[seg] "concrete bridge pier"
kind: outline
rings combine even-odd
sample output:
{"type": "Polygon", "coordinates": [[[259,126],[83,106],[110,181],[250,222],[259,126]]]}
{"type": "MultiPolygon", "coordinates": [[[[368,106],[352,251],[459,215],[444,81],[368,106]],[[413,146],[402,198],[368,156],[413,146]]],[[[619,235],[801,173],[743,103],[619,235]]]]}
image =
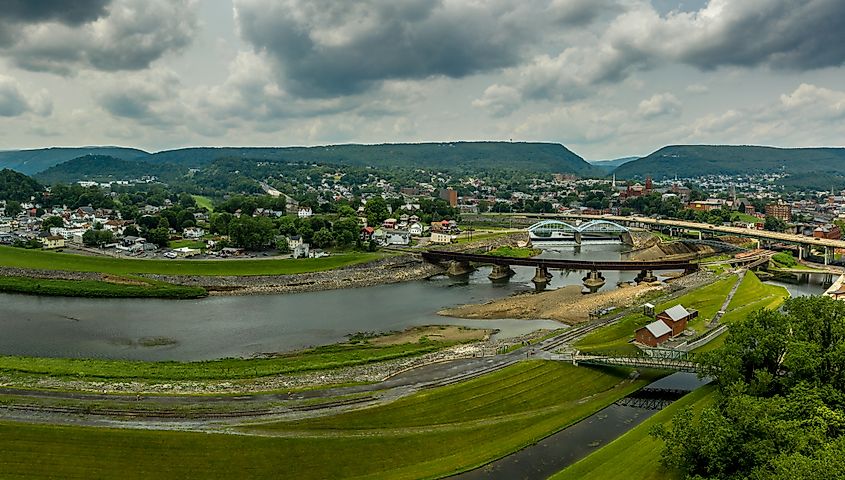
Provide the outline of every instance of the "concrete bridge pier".
{"type": "Polygon", "coordinates": [[[591,270],[583,279],[583,283],[590,291],[594,293],[603,286],[605,285],[606,281],[601,272],[596,270],[591,270]]]}
{"type": "Polygon", "coordinates": [[[509,265],[494,265],[492,270],[488,277],[491,281],[506,281],[516,273],[511,269],[509,265]]]}
{"type": "Polygon", "coordinates": [[[799,245],[798,248],[798,260],[803,260],[805,257],[805,248],[803,245],[799,245]]]}
{"type": "Polygon", "coordinates": [[[548,284],[549,280],[551,279],[551,275],[549,272],[547,267],[541,266],[537,266],[535,275],[532,279],[532,283],[533,282],[537,285],[544,285],[548,284]]]}
{"type": "Polygon", "coordinates": [[[459,276],[466,275],[474,271],[474,269],[469,262],[453,260],[449,262],[449,265],[446,272],[448,276],[459,276]]]}
{"type": "Polygon", "coordinates": [[[642,282],[650,283],[658,281],[657,277],[654,275],[652,270],[642,270],[634,280],[638,283],[644,283],[642,282]]]}
{"type": "Polygon", "coordinates": [[[834,259],[834,249],[830,248],[832,247],[824,247],[824,263],[825,265],[829,265],[834,259]]]}

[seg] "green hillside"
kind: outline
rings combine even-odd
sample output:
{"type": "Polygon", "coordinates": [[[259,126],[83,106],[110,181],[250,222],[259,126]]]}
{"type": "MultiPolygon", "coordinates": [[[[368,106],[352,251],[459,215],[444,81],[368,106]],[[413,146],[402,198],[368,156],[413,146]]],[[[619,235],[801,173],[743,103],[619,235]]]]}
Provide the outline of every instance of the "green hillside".
{"type": "Polygon", "coordinates": [[[38,196],[44,191],[44,187],[31,178],[18,172],[3,168],[0,172],[0,199],[22,202],[29,201],[31,197],[38,196]]]}
{"type": "Polygon", "coordinates": [[[620,178],[644,177],[650,175],[656,179],[679,177],[688,177],[713,174],[742,174],[772,172],[783,172],[791,174],[804,174],[808,172],[833,172],[840,171],[845,161],[845,148],[814,148],[784,149],[771,147],[751,146],[698,145],[666,146],[647,156],[620,166],[614,172],[620,178]]]}
{"type": "Polygon", "coordinates": [[[586,176],[602,175],[601,170],[592,166],[577,155],[560,144],[542,143],[478,142],[456,142],[449,143],[393,144],[369,145],[342,145],[311,147],[260,148],[193,148],[160,152],[153,155],[149,161],[168,163],[181,166],[202,166],[222,158],[244,158],[283,162],[310,163],[380,167],[412,167],[451,170],[464,168],[473,169],[500,169],[545,172],[570,173],[586,176]]]}
{"type": "Polygon", "coordinates": [[[47,184],[64,183],[73,183],[81,180],[98,181],[102,182],[112,180],[127,180],[149,175],[160,176],[168,172],[169,165],[163,164],[153,164],[139,160],[127,160],[105,155],[86,155],[53,166],[35,175],[37,179],[47,184]]]}
{"type": "Polygon", "coordinates": [[[55,165],[86,155],[105,155],[125,160],[132,160],[149,156],[147,152],[133,148],[113,147],[96,147],[58,148],[0,151],[0,168],[8,168],[29,175],[41,172],[55,165]]]}

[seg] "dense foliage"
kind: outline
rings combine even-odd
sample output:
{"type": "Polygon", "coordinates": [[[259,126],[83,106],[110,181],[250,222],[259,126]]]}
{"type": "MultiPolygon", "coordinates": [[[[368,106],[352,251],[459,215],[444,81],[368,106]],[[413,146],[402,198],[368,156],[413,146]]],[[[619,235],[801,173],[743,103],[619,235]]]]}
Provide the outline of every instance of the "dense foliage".
{"type": "Polygon", "coordinates": [[[707,479],[824,479],[845,478],[845,383],[845,303],[820,296],[787,300],[783,311],[761,310],[732,325],[723,348],[706,354],[703,361],[709,374],[715,377],[720,393],[716,403],[697,414],[689,410],[676,417],[669,428],[657,427],[653,433],[666,441],[663,463],[681,472],[684,478],[707,479]]]}
{"type": "Polygon", "coordinates": [[[8,169],[2,169],[0,172],[0,199],[11,200],[19,202],[28,202],[33,196],[39,201],[45,188],[33,179],[22,174],[8,169]]]}
{"type": "MultiPolygon", "coordinates": [[[[818,148],[784,149],[770,147],[752,146],[698,145],[681,145],[664,147],[647,156],[620,166],[615,171],[618,178],[644,177],[650,175],[657,179],[680,177],[695,177],[704,175],[735,174],[745,174],[769,172],[781,172],[791,174],[804,174],[808,172],[841,171],[841,166],[845,159],[845,148],[818,148]]],[[[823,189],[828,189],[831,185],[825,185],[823,189]]],[[[817,183],[819,178],[812,179],[817,183]]]]}

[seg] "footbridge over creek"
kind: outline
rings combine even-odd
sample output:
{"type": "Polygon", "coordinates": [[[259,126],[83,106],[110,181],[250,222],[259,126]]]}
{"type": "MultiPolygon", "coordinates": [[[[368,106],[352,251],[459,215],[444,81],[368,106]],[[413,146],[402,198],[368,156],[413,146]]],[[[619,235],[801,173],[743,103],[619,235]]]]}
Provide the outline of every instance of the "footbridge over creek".
{"type": "Polygon", "coordinates": [[[553,354],[549,356],[550,360],[570,362],[574,365],[581,364],[603,366],[616,366],[634,368],[645,368],[695,373],[699,371],[700,365],[693,358],[684,352],[675,352],[678,354],[672,355],[651,356],[647,355],[625,356],[607,355],[609,356],[579,353],[569,354],[553,354]]]}
{"type": "Polygon", "coordinates": [[[472,271],[471,263],[493,265],[494,268],[490,275],[491,280],[507,279],[513,273],[511,266],[524,266],[537,268],[533,281],[537,284],[546,284],[550,278],[549,270],[573,270],[588,271],[583,283],[589,288],[600,288],[605,282],[601,271],[640,271],[636,281],[657,281],[653,271],[680,270],[690,273],[698,270],[698,264],[688,260],[638,261],[606,261],[572,260],[540,258],[525,258],[498,256],[439,250],[432,250],[421,253],[425,261],[440,264],[448,264],[447,272],[451,275],[462,275],[472,271]]]}

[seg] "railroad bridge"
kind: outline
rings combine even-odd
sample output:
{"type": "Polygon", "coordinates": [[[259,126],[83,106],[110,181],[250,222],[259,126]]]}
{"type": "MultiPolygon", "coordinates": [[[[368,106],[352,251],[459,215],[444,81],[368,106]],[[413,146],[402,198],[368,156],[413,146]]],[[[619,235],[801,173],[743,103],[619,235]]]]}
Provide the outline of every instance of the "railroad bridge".
{"type": "Polygon", "coordinates": [[[698,269],[698,264],[688,260],[638,261],[602,261],[507,257],[438,250],[431,250],[422,253],[423,259],[431,263],[448,264],[447,273],[454,276],[466,274],[472,271],[471,263],[493,265],[494,268],[490,275],[491,280],[508,279],[513,273],[511,266],[522,266],[533,267],[537,270],[533,280],[538,285],[546,285],[551,277],[550,270],[576,270],[588,272],[584,280],[585,287],[599,289],[605,282],[602,271],[640,271],[636,281],[657,281],[653,271],[670,270],[682,270],[690,274],[698,269]]]}

